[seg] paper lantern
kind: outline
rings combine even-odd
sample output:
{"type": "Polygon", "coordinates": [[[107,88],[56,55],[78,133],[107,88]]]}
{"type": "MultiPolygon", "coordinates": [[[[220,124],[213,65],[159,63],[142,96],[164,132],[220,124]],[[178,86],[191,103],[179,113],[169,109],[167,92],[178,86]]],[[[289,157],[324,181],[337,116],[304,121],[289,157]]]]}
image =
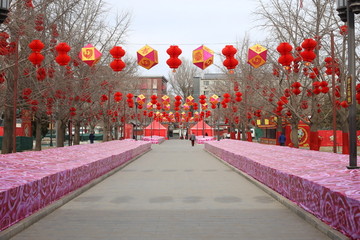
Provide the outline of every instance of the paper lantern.
{"type": "Polygon", "coordinates": [[[234,57],[237,51],[232,45],[226,45],[222,50],[222,54],[227,58],[223,61],[223,65],[229,70],[230,70],[230,73],[234,73],[231,70],[235,69],[238,64],[238,60],[234,57]]]}
{"type": "Polygon", "coordinates": [[[190,110],[190,106],[188,104],[184,104],[183,107],[184,110],[186,111],[190,110]]]}
{"type": "Polygon", "coordinates": [[[194,50],[193,51],[193,64],[200,68],[204,70],[205,69],[209,66],[213,64],[214,58],[214,52],[206,46],[203,45],[198,48],[194,50]]]}
{"type": "Polygon", "coordinates": [[[147,69],[151,69],[154,66],[158,64],[158,52],[149,46],[147,45],[144,46],[144,47],[137,51],[137,60],[139,65],[147,69]]]}
{"type": "Polygon", "coordinates": [[[139,105],[141,105],[145,103],[145,99],[146,99],[144,95],[142,94],[138,96],[136,100],[139,105]]]}
{"type": "Polygon", "coordinates": [[[82,48],[78,56],[82,61],[90,66],[94,66],[100,59],[102,55],[102,53],[95,48],[92,44],[88,44],[82,48]]]}
{"type": "Polygon", "coordinates": [[[162,97],[163,104],[165,105],[169,104],[170,100],[169,96],[165,95],[162,97]]]}
{"type": "Polygon", "coordinates": [[[147,106],[148,111],[149,110],[153,109],[153,104],[150,102],[148,102],[146,108],[147,106]]]}
{"type": "Polygon", "coordinates": [[[210,98],[210,103],[212,103],[213,105],[217,105],[215,104],[219,103],[220,100],[218,96],[214,94],[214,96],[213,94],[210,98]]]}
{"type": "Polygon", "coordinates": [[[192,96],[188,96],[186,99],[186,104],[190,106],[194,104],[194,98],[192,96]]]}
{"type": "Polygon", "coordinates": [[[252,67],[257,68],[265,64],[266,63],[267,53],[267,49],[264,47],[258,44],[255,45],[249,48],[248,53],[248,62],[252,67]]]}
{"type": "Polygon", "coordinates": [[[171,56],[170,57],[166,62],[169,66],[169,67],[173,69],[174,73],[176,68],[177,69],[181,64],[183,62],[178,58],[182,51],[178,46],[174,45],[173,45],[168,48],[170,49],[167,49],[167,53],[171,56]]]}

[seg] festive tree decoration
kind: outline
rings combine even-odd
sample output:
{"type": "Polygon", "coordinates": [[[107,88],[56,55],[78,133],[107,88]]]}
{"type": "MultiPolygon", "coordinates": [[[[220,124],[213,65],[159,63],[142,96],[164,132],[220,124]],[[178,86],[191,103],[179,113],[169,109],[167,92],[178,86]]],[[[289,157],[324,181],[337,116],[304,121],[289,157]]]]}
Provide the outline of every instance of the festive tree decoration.
{"type": "Polygon", "coordinates": [[[41,64],[44,59],[44,57],[40,52],[44,47],[45,45],[39,40],[33,40],[28,46],[33,52],[29,55],[28,60],[33,63],[33,65],[37,66],[41,65],[41,64]]]}
{"type": "Polygon", "coordinates": [[[248,53],[248,62],[252,67],[257,68],[265,64],[266,63],[267,55],[267,49],[264,47],[258,44],[255,45],[249,48],[248,53]]]}
{"type": "Polygon", "coordinates": [[[292,56],[291,52],[293,48],[289,43],[285,42],[282,43],[281,42],[277,48],[278,53],[279,52],[281,56],[278,58],[278,62],[283,66],[288,69],[290,68],[290,66],[294,59],[293,54],[292,56]]]}
{"type": "Polygon", "coordinates": [[[186,102],[183,106],[183,110],[187,111],[190,110],[190,107],[186,102]]]}
{"type": "Polygon", "coordinates": [[[163,105],[168,105],[170,103],[170,99],[169,96],[165,95],[162,97],[162,101],[163,105]]]}
{"type": "Polygon", "coordinates": [[[195,100],[192,96],[188,96],[186,99],[186,104],[190,106],[194,104],[194,100],[195,100]]]}
{"type": "Polygon", "coordinates": [[[122,93],[121,92],[117,92],[114,94],[114,98],[115,102],[120,102],[122,99],[122,93]]]}
{"type": "Polygon", "coordinates": [[[237,51],[232,45],[226,45],[225,48],[222,49],[222,54],[227,58],[223,61],[223,65],[228,69],[230,73],[233,73],[233,69],[235,69],[238,64],[238,60],[234,57],[237,51]]]}
{"type": "Polygon", "coordinates": [[[168,48],[170,49],[167,49],[167,53],[171,56],[170,57],[166,62],[169,66],[169,67],[173,69],[173,72],[175,72],[177,68],[181,65],[182,61],[178,58],[182,51],[178,46],[174,45],[173,45],[168,48]]]}
{"type": "Polygon", "coordinates": [[[56,56],[55,61],[61,66],[67,66],[71,59],[69,55],[67,54],[71,49],[69,45],[67,43],[63,42],[58,44],[55,49],[58,53],[57,58],[56,56]]]}
{"type": "Polygon", "coordinates": [[[314,52],[315,47],[316,49],[317,43],[315,40],[311,39],[305,39],[301,45],[304,50],[304,51],[300,53],[301,56],[304,62],[305,60],[306,64],[308,64],[312,63],[315,58],[316,58],[316,54],[314,52]]]}
{"type": "Polygon", "coordinates": [[[110,63],[110,67],[116,72],[121,71],[125,68],[126,64],[120,59],[125,55],[125,51],[119,46],[115,46],[110,50],[110,54],[113,56],[114,60],[110,63]]]}
{"type": "Polygon", "coordinates": [[[140,94],[137,98],[136,100],[139,105],[143,105],[145,103],[146,97],[142,94],[140,94]]]}
{"type": "Polygon", "coordinates": [[[149,46],[147,45],[146,45],[137,51],[137,61],[139,65],[149,70],[150,69],[154,66],[158,64],[158,52],[149,46]]]}
{"type": "Polygon", "coordinates": [[[82,48],[78,56],[82,61],[92,67],[93,66],[101,59],[102,53],[95,48],[92,44],[88,44],[82,48]]]}
{"type": "Polygon", "coordinates": [[[219,103],[220,99],[219,100],[219,96],[218,96],[214,94],[214,96],[213,94],[210,98],[210,103],[214,105],[217,105],[215,104],[219,103]]]}
{"type": "Polygon", "coordinates": [[[146,108],[147,106],[148,111],[149,110],[153,109],[153,104],[150,102],[148,102],[146,108]]]}
{"type": "Polygon", "coordinates": [[[211,65],[213,64],[214,58],[214,52],[206,46],[203,45],[198,48],[194,50],[193,51],[193,64],[200,68],[204,70],[205,69],[211,65]]]}

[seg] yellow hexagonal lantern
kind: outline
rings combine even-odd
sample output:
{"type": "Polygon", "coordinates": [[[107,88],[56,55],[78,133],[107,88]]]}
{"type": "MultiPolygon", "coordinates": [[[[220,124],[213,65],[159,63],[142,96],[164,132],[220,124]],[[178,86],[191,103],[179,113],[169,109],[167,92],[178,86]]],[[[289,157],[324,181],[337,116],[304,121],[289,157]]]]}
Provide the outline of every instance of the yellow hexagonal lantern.
{"type": "Polygon", "coordinates": [[[205,69],[209,66],[213,64],[214,58],[214,52],[206,46],[203,45],[198,48],[194,50],[193,51],[193,64],[200,68],[204,70],[205,69]]]}
{"type": "Polygon", "coordinates": [[[149,70],[150,69],[154,66],[158,64],[158,52],[154,49],[147,45],[146,45],[137,51],[137,61],[139,65],[149,70]]]}

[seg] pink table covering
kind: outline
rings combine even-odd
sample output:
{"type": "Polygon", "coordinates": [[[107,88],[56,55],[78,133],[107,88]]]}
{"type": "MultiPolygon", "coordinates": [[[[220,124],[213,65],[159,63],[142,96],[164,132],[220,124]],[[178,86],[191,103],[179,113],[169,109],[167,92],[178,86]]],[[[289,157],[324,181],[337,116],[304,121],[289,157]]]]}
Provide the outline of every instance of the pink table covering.
{"type": "Polygon", "coordinates": [[[144,141],[147,141],[152,143],[153,144],[160,144],[165,141],[165,138],[160,136],[145,136],[141,139],[144,141]]]}
{"type": "MultiPolygon", "coordinates": [[[[334,228],[353,239],[360,239],[360,169],[356,169],[350,170],[345,167],[349,164],[349,155],[338,154],[306,150],[241,141],[231,140],[222,140],[205,143],[205,149],[235,167],[248,174],[297,204],[323,221],[334,228]]],[[[360,157],[357,162],[360,163],[360,157]]]]}
{"type": "Polygon", "coordinates": [[[132,159],[137,156],[151,149],[151,144],[140,141],[124,141],[115,141],[93,144],[79,145],[68,147],[49,149],[37,152],[23,152],[12,154],[0,155],[0,231],[5,229],[23,219],[67,194],[83,186],[92,180],[97,178],[132,159]]]}
{"type": "Polygon", "coordinates": [[[210,136],[206,137],[202,137],[198,136],[196,138],[196,143],[200,144],[204,144],[206,142],[210,141],[214,141],[215,139],[215,138],[210,136]]]}

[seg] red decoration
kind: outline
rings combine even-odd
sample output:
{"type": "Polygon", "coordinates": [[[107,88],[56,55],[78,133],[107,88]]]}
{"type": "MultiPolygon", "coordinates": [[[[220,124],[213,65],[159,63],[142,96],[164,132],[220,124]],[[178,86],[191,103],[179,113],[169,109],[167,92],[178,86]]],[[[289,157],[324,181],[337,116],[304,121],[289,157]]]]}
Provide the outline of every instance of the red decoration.
{"type": "Polygon", "coordinates": [[[343,101],[339,104],[344,108],[348,108],[349,106],[348,102],[344,100],[345,101],[343,101]]]}
{"type": "Polygon", "coordinates": [[[230,70],[230,73],[234,73],[231,70],[235,69],[238,64],[238,60],[233,56],[236,54],[237,50],[231,45],[226,45],[222,50],[222,54],[227,58],[223,61],[223,65],[229,70],[230,70]]]}
{"type": "Polygon", "coordinates": [[[301,83],[297,82],[295,82],[290,86],[292,87],[292,91],[295,95],[299,95],[301,93],[300,86],[301,88],[301,83]]]}
{"type": "Polygon", "coordinates": [[[41,64],[44,59],[44,56],[39,52],[44,48],[44,44],[39,40],[34,40],[27,46],[33,51],[28,58],[29,61],[33,63],[33,65],[37,66],[41,64]]]}
{"type": "Polygon", "coordinates": [[[122,99],[122,93],[120,92],[116,92],[114,95],[114,99],[116,102],[120,102],[122,99]]]}
{"type": "Polygon", "coordinates": [[[58,53],[57,58],[56,56],[55,61],[61,66],[69,65],[68,64],[71,59],[67,54],[71,49],[69,45],[67,43],[63,42],[57,45],[55,49],[58,53]]]}
{"type": "Polygon", "coordinates": [[[157,102],[157,96],[155,95],[153,95],[149,98],[151,98],[151,101],[150,101],[152,104],[156,104],[157,102]]]}
{"type": "Polygon", "coordinates": [[[115,46],[110,50],[110,54],[113,56],[114,60],[110,63],[110,67],[116,72],[122,71],[126,66],[126,64],[120,59],[125,55],[125,51],[119,46],[115,46]]]}
{"type": "Polygon", "coordinates": [[[283,66],[287,68],[289,68],[291,64],[294,59],[294,58],[291,53],[291,52],[293,48],[289,43],[285,42],[281,43],[280,44],[277,48],[277,50],[280,54],[281,55],[278,59],[278,62],[283,66]]]}
{"type": "Polygon", "coordinates": [[[300,53],[301,57],[302,57],[303,61],[310,63],[314,62],[313,61],[316,57],[316,55],[313,50],[316,48],[317,44],[317,43],[315,40],[311,39],[305,39],[301,45],[304,50],[304,51],[300,53]]]}
{"type": "Polygon", "coordinates": [[[178,67],[182,64],[182,61],[178,58],[182,51],[178,46],[174,45],[173,45],[169,47],[166,52],[168,53],[170,57],[166,62],[169,66],[175,72],[178,67]]]}
{"type": "Polygon", "coordinates": [[[43,81],[46,77],[46,72],[45,68],[38,68],[36,72],[37,72],[36,76],[38,81],[43,81]]]}
{"type": "Polygon", "coordinates": [[[340,26],[340,34],[344,36],[348,34],[348,29],[347,25],[342,25],[344,26],[340,26]]]}
{"type": "Polygon", "coordinates": [[[35,23],[35,28],[37,31],[41,31],[44,30],[44,25],[43,27],[44,21],[44,15],[42,14],[40,14],[36,16],[35,23]]]}

